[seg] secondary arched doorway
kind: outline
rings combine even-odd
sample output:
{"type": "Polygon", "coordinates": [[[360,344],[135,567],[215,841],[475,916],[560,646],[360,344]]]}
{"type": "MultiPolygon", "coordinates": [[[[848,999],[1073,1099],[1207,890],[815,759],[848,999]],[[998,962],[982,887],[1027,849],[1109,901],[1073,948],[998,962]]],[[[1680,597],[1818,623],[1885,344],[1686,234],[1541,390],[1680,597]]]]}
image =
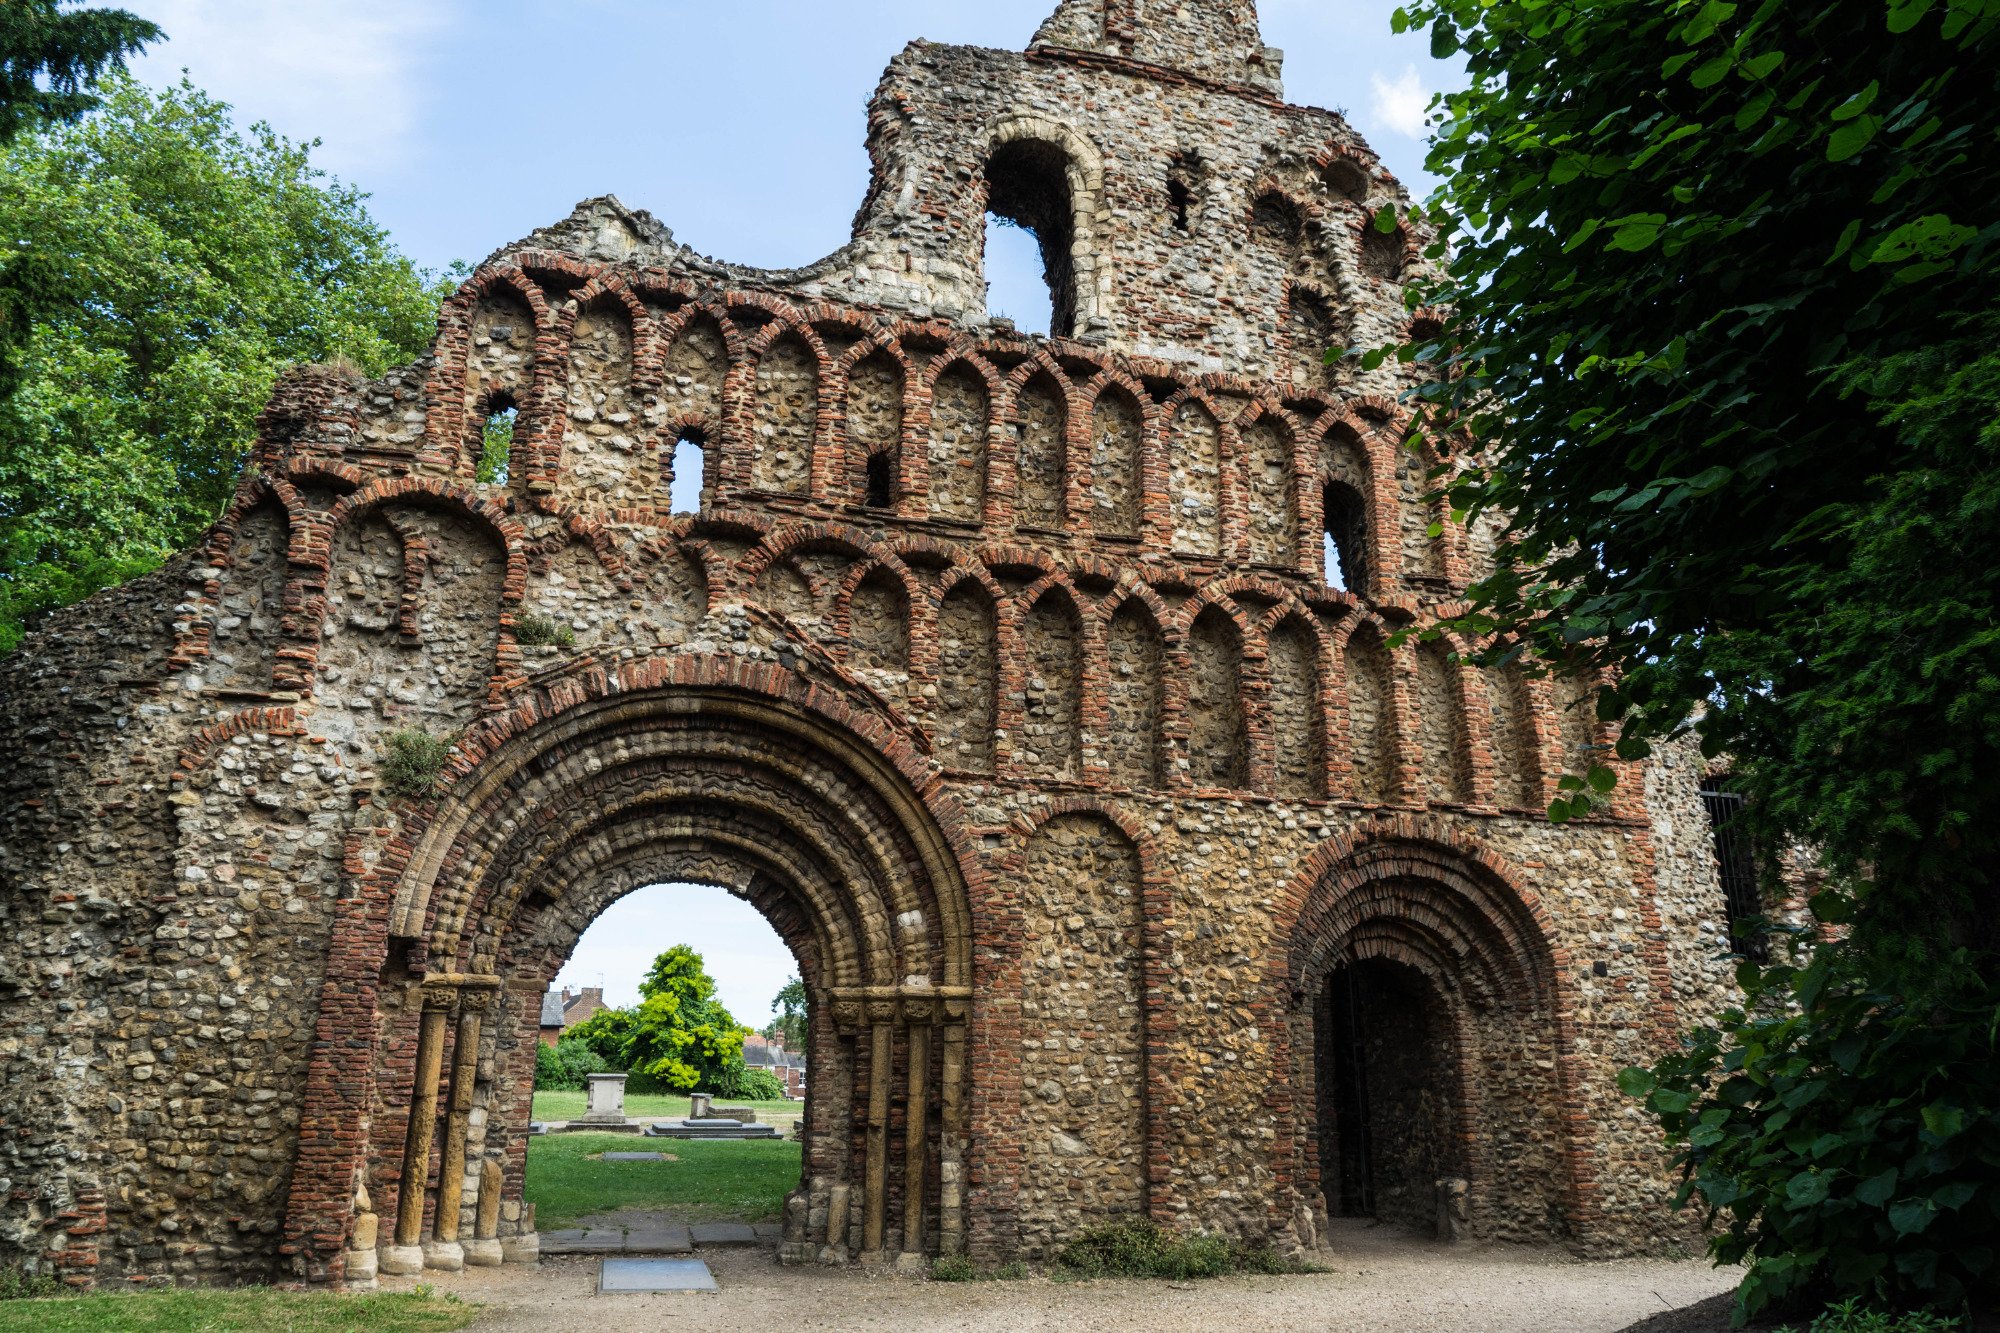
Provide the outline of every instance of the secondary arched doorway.
{"type": "Polygon", "coordinates": [[[1286,968],[1291,997],[1294,1133],[1310,1210],[1325,1217],[1366,1217],[1423,1231],[1469,1232],[1486,1239],[1545,1240],[1566,1234],[1576,1201],[1566,1115],[1568,1074],[1553,955],[1544,926],[1526,896],[1481,855],[1443,832],[1403,821],[1401,827],[1368,830],[1324,850],[1293,887],[1286,968]]]}
{"type": "Polygon", "coordinates": [[[356,1195],[376,1216],[364,1224],[406,1263],[428,1246],[432,1259],[492,1228],[529,1230],[519,1215],[542,992],[584,929],[614,901],[642,885],[679,881],[723,885],[757,905],[795,955],[814,1003],[802,1180],[785,1205],[785,1257],[797,1261],[959,1252],[966,1243],[967,1056],[972,978],[968,894],[960,859],[919,789],[921,758],[898,767],[892,737],[865,737],[821,709],[814,690],[689,684],[617,691],[616,678],[560,709],[534,709],[460,747],[468,765],[410,844],[389,914],[388,960],[375,987],[374,1093],[356,1195]]]}

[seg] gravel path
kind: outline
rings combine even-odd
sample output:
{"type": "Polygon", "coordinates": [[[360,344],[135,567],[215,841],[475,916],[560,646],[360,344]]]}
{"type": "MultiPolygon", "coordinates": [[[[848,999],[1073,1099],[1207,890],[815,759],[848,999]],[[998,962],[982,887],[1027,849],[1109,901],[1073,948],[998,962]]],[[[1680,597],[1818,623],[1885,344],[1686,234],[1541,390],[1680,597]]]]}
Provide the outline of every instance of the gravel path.
{"type": "MultiPolygon", "coordinates": [[[[1447,1249],[1382,1228],[1354,1226],[1337,1229],[1323,1261],[1329,1273],[1294,1277],[1251,1277],[1185,1284],[1121,1282],[1055,1283],[1045,1279],[950,1284],[885,1273],[779,1267],[768,1250],[704,1250],[722,1290],[718,1295],[597,1296],[595,1259],[552,1259],[533,1269],[510,1267],[428,1277],[432,1286],[490,1306],[475,1333],[653,1333],[672,1326],[801,1330],[907,1330],[924,1333],[1030,1333],[1037,1330],[1086,1330],[1090,1333],[1209,1333],[1218,1328],[1248,1328],[1267,1333],[1381,1330],[1416,1333],[1484,1333],[1515,1330],[1555,1333],[1613,1333],[1646,1316],[1696,1303],[1730,1287],[1732,1278],[1703,1262],[1628,1261],[1589,1265],[1550,1251],[1502,1246],[1447,1249]]],[[[384,1286],[409,1287],[413,1282],[384,1279],[384,1286]]]]}

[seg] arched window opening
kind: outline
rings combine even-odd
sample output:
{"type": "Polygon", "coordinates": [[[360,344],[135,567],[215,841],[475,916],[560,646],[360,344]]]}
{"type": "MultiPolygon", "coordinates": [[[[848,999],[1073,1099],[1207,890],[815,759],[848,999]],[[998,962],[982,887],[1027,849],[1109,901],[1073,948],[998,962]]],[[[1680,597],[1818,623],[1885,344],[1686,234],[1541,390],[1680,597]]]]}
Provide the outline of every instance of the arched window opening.
{"type": "Polygon", "coordinates": [[[479,457],[474,477],[478,484],[507,485],[511,474],[511,451],[518,422],[518,410],[510,395],[496,394],[490,401],[481,429],[479,457]]]}
{"type": "Polygon", "coordinates": [[[1328,587],[1362,596],[1368,575],[1366,556],[1366,502],[1355,488],[1345,482],[1330,481],[1325,484],[1323,499],[1325,575],[1328,587]]]}
{"type": "Polygon", "coordinates": [[[1174,229],[1185,234],[1191,230],[1190,209],[1192,198],[1191,189],[1184,180],[1175,177],[1169,179],[1167,190],[1169,213],[1174,229]]]}
{"type": "Polygon", "coordinates": [[[988,161],[987,250],[985,258],[989,312],[1010,312],[1022,331],[1067,336],[1075,333],[1078,299],[1074,261],[1074,208],[1067,155],[1052,144],[1020,139],[999,146],[988,161]],[[1042,303],[1030,300],[1020,276],[1034,261],[1024,264],[1026,247],[1018,244],[1024,231],[1036,244],[1049,315],[1046,327],[1038,327],[1040,320],[1022,316],[1042,303]]]}
{"type": "Polygon", "coordinates": [[[1392,281],[1400,281],[1403,274],[1406,243],[1404,232],[1400,226],[1390,232],[1382,232],[1372,222],[1362,233],[1360,260],[1360,269],[1367,276],[1392,281]]]}
{"type": "Polygon", "coordinates": [[[1254,202],[1252,217],[1253,230],[1260,241],[1280,247],[1298,246],[1303,237],[1303,219],[1299,209],[1292,201],[1274,191],[1263,194],[1254,202]]]}
{"type": "Polygon", "coordinates": [[[1752,837],[1742,822],[1748,800],[1742,793],[1730,790],[1727,777],[1705,778],[1701,786],[1703,801],[1711,828],[1719,878],[1732,939],[1747,956],[1761,962],[1768,958],[1768,944],[1760,924],[1763,910],[1756,869],[1756,850],[1752,837]]]}
{"type": "Polygon", "coordinates": [[[877,453],[868,457],[865,466],[865,477],[866,485],[864,502],[867,507],[890,510],[895,504],[894,457],[887,453],[877,453]]]}
{"type": "Polygon", "coordinates": [[[681,432],[674,448],[669,479],[671,512],[676,515],[698,514],[702,508],[705,486],[705,438],[699,430],[690,428],[681,432]]]}
{"type": "Polygon", "coordinates": [[[1332,160],[1323,171],[1322,178],[1329,192],[1341,199],[1354,203],[1361,203],[1366,199],[1370,186],[1368,174],[1360,165],[1343,157],[1332,160]]]}

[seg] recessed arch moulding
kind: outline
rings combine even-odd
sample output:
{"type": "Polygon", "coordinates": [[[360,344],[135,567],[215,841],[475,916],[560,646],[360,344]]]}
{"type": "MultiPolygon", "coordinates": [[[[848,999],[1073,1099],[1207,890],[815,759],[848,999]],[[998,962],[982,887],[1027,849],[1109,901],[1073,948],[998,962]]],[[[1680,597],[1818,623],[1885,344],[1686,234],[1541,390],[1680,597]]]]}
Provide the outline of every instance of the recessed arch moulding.
{"type": "Polygon", "coordinates": [[[814,1003],[804,1173],[783,1215],[790,1261],[1045,1258],[1081,1229],[1134,1217],[1300,1250],[1355,1204],[1335,1177],[1355,1157],[1331,989],[1340,978],[1412,1055],[1377,1081],[1431,1117],[1430,1156],[1377,1162],[1396,1220],[1421,1224],[1427,1170],[1461,1180],[1473,1232],[1621,1253],[1662,1243],[1666,1186],[1653,1138],[1619,1098],[1614,1075],[1726,996],[1722,913],[1692,761],[1674,752],[1631,772],[1608,812],[1556,828],[1538,810],[1601,740],[1584,697],[1397,637],[1452,610],[1493,549],[1437,512],[1400,437],[1399,368],[1326,367],[1312,350],[1331,328],[1358,342],[1396,333],[1422,246],[1362,262],[1368,217],[1405,197],[1344,120],[1283,103],[1250,4],[1183,5],[1193,20],[1155,29],[1148,6],[1078,0],[1021,53],[914,44],[895,58],[869,112],[873,177],[851,243],[812,267],[767,273],[690,254],[650,218],[605,198],[497,253],[445,305],[433,354],[376,382],[306,367],[278,384],[235,502],[203,542],[159,571],[51,618],[0,671],[0,1258],[90,1282],[144,1277],[366,1284],[380,1268],[530,1259],[537,1244],[522,1190],[537,997],[585,926],[619,895],[656,880],[717,883],[755,902],[794,949],[814,1003]],[[979,240],[997,172],[1001,201],[1042,229],[1070,336],[1033,339],[985,317],[979,240]],[[445,742],[442,767],[388,778],[410,731],[445,742]],[[478,467],[486,420],[516,414],[505,472],[478,467]],[[700,447],[700,511],[677,514],[672,492],[700,447]],[[1349,586],[1325,577],[1330,532],[1349,586]]]}

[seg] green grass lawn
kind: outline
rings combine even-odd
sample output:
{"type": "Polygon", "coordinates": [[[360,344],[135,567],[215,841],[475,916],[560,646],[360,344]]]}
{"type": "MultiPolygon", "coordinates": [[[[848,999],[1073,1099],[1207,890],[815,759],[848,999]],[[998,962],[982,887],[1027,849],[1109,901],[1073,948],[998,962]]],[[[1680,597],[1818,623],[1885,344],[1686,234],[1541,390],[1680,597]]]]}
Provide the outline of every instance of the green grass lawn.
{"type": "MultiPolygon", "coordinates": [[[[537,1091],[533,1097],[533,1118],[542,1121],[566,1121],[580,1118],[586,1111],[587,1093],[580,1091],[537,1091]]],[[[683,1095],[629,1094],[624,1098],[628,1118],[686,1118],[690,1109],[690,1099],[683,1095]]],[[[803,1112],[803,1101],[730,1101],[717,1101],[717,1106],[748,1106],[757,1111],[761,1121],[771,1121],[778,1118],[795,1118],[803,1112]]]]}
{"type": "Polygon", "coordinates": [[[425,1293],[313,1294],[249,1288],[229,1290],[143,1292],[0,1302],[0,1333],[427,1333],[464,1328],[480,1313],[478,1306],[425,1293]]]}
{"type": "Polygon", "coordinates": [[[706,1142],[578,1133],[542,1136],[530,1139],[524,1197],[537,1206],[536,1227],[543,1232],[571,1227],[581,1217],[627,1209],[667,1212],[682,1220],[772,1221],[780,1218],[784,1196],[800,1182],[801,1145],[790,1141],[746,1140],[706,1142]],[[622,1163],[591,1160],[604,1152],[656,1151],[670,1154],[677,1161],[622,1163]]]}

